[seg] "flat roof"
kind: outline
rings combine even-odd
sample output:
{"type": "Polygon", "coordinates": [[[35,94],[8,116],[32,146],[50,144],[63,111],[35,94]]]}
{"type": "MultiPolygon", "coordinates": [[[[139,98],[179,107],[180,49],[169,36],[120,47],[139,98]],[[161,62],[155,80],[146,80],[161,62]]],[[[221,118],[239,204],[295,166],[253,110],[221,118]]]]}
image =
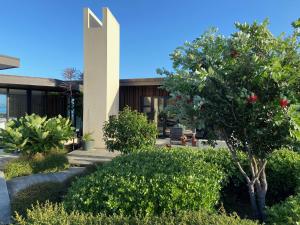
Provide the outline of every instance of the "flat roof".
{"type": "Polygon", "coordinates": [[[22,76],[10,75],[0,74],[0,87],[9,87],[30,88],[37,87],[42,89],[46,88],[51,89],[58,88],[62,86],[63,81],[57,79],[45,78],[36,77],[22,76]]]}
{"type": "Polygon", "coordinates": [[[8,69],[12,68],[16,68],[20,67],[20,59],[13,57],[2,55],[0,55],[0,70],[8,69]]]}
{"type": "Polygon", "coordinates": [[[164,78],[139,78],[137,79],[120,79],[120,86],[158,86],[162,85],[163,79],[164,78]]]}
{"type": "MultiPolygon", "coordinates": [[[[48,78],[34,77],[25,76],[13,75],[0,74],[0,87],[11,87],[28,88],[49,89],[62,88],[63,85],[65,81],[57,79],[48,78]]],[[[163,78],[140,78],[136,79],[120,79],[120,85],[121,87],[125,86],[159,86],[162,84],[163,78]]],[[[79,85],[74,88],[76,89],[82,89],[82,81],[77,81],[77,85],[79,85]]]]}

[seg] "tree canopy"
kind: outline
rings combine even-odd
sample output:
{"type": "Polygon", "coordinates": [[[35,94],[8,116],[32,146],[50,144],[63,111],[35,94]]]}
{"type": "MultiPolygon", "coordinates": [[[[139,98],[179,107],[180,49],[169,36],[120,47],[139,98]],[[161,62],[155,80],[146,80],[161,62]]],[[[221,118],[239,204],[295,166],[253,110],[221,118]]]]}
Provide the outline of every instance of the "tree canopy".
{"type": "Polygon", "coordinates": [[[294,147],[300,137],[299,97],[300,72],[299,35],[297,23],[293,24],[294,32],[288,36],[284,35],[276,36],[272,34],[268,28],[268,21],[266,20],[262,23],[243,24],[235,23],[236,31],[228,37],[223,36],[215,29],[210,30],[192,42],[187,42],[172,53],[171,58],[173,62],[173,71],[168,71],[164,69],[158,70],[159,74],[165,75],[164,88],[169,91],[175,103],[170,108],[181,122],[191,127],[198,128],[204,127],[210,131],[210,140],[213,141],[221,135],[226,142],[228,147],[240,170],[246,179],[248,184],[251,202],[254,210],[259,218],[264,218],[265,196],[267,189],[267,184],[265,172],[265,167],[269,153],[283,146],[294,147]],[[236,154],[240,149],[248,154],[250,170],[241,167],[236,154]]]}

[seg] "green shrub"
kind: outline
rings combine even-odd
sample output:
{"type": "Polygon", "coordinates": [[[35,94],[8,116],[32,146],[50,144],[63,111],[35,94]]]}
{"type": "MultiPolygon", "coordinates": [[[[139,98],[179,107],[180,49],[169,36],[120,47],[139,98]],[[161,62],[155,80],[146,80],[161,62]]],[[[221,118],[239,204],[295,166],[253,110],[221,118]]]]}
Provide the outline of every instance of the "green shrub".
{"type": "Polygon", "coordinates": [[[60,116],[52,118],[43,117],[34,114],[30,115],[27,115],[18,119],[9,120],[7,124],[5,129],[0,129],[0,141],[3,145],[5,151],[14,151],[18,150],[24,155],[29,155],[31,156],[37,153],[43,153],[51,151],[53,149],[62,149],[64,143],[73,137],[73,131],[74,129],[71,125],[71,121],[67,119],[60,116]]]}
{"type": "Polygon", "coordinates": [[[267,199],[269,203],[275,203],[285,199],[286,198],[291,195],[295,195],[297,187],[300,187],[300,154],[286,149],[282,149],[274,152],[270,157],[267,164],[266,171],[268,182],[269,183],[268,187],[267,199]]]}
{"type": "Polygon", "coordinates": [[[10,179],[16,177],[29,175],[33,173],[33,170],[31,164],[31,160],[26,157],[20,157],[20,158],[12,160],[5,165],[4,171],[5,177],[6,179],[10,179]]]}
{"type": "Polygon", "coordinates": [[[11,202],[11,206],[12,212],[16,212],[21,215],[25,215],[27,209],[32,208],[30,207],[38,202],[40,203],[44,203],[47,201],[53,202],[57,202],[61,201],[62,197],[63,194],[66,193],[66,187],[63,183],[55,182],[48,182],[44,183],[33,185],[17,193],[14,197],[11,202]]]}
{"type": "Polygon", "coordinates": [[[69,168],[69,165],[67,157],[64,153],[60,152],[52,151],[45,155],[43,154],[36,154],[34,157],[22,156],[19,158],[11,161],[6,164],[4,170],[5,178],[7,179],[11,179],[15,177],[25,176],[28,175],[36,173],[58,172],[66,169],[69,168]]]}
{"type": "Polygon", "coordinates": [[[79,210],[85,212],[97,213],[101,212],[109,214],[120,213],[127,215],[132,215],[136,213],[144,215],[148,215],[175,212],[181,210],[194,210],[205,209],[211,212],[218,202],[220,195],[221,183],[224,178],[224,174],[214,165],[204,162],[200,154],[193,150],[185,149],[172,149],[168,151],[156,150],[134,153],[115,158],[111,163],[105,165],[89,176],[80,179],[75,182],[69,190],[65,200],[66,207],[70,210],[79,210]]]}
{"type": "Polygon", "coordinates": [[[66,225],[64,224],[81,225],[83,224],[88,225],[160,225],[206,225],[210,224],[215,225],[254,225],[259,223],[249,220],[244,220],[235,215],[228,216],[224,214],[214,214],[203,212],[180,212],[174,215],[167,215],[143,217],[134,216],[130,217],[119,215],[106,216],[105,214],[100,214],[94,215],[87,213],[81,213],[74,211],[67,213],[62,204],[55,204],[47,203],[43,206],[39,204],[27,211],[27,218],[16,215],[15,220],[16,224],[25,225],[38,225],[42,224],[53,225],[66,225]]]}
{"type": "Polygon", "coordinates": [[[293,225],[300,224],[300,192],[299,194],[295,196],[291,196],[283,202],[275,205],[268,209],[267,211],[268,215],[267,219],[269,224],[276,224],[293,225]]]}
{"type": "MultiPolygon", "coordinates": [[[[234,161],[228,149],[224,148],[218,149],[208,148],[206,149],[198,149],[199,153],[204,161],[211,164],[215,165],[225,174],[225,178],[223,179],[222,186],[220,204],[225,208],[227,212],[238,212],[242,215],[252,215],[248,208],[249,202],[248,192],[245,179],[239,170],[234,161]]],[[[243,167],[247,170],[246,155],[242,152],[238,152],[238,156],[243,167]]]]}
{"type": "MultiPolygon", "coordinates": [[[[277,203],[296,193],[298,186],[300,189],[300,154],[287,149],[280,149],[272,153],[268,159],[268,162],[266,168],[266,172],[268,184],[267,201],[270,204],[277,203]]],[[[202,155],[204,161],[217,165],[226,175],[225,183],[222,185],[228,191],[237,193],[237,192],[248,200],[247,191],[245,188],[246,183],[244,178],[233,161],[232,157],[227,149],[201,149],[198,153],[202,155]]],[[[249,171],[246,159],[246,155],[244,153],[240,153],[239,157],[244,170],[249,171]]],[[[232,193],[228,193],[230,196],[232,193]]]]}
{"type": "MultiPolygon", "coordinates": [[[[226,179],[224,179],[224,183],[223,186],[227,186],[229,182],[231,182],[236,186],[240,186],[242,182],[243,183],[245,183],[244,178],[235,164],[230,153],[227,148],[218,148],[220,149],[212,148],[208,148],[204,149],[199,149],[198,152],[201,156],[204,161],[215,165],[226,174],[226,179]]],[[[238,154],[241,164],[245,165],[246,163],[246,156],[244,153],[240,152],[238,154]]]]}
{"type": "Polygon", "coordinates": [[[43,156],[40,158],[36,159],[32,161],[33,172],[35,173],[44,172],[56,172],[68,169],[69,168],[69,164],[68,159],[65,153],[57,152],[53,152],[50,154],[45,155],[47,156],[43,156]]]}
{"type": "Polygon", "coordinates": [[[109,121],[105,123],[103,128],[104,134],[104,140],[109,151],[119,151],[125,154],[136,151],[142,150],[155,144],[157,132],[156,126],[153,122],[148,122],[145,115],[136,111],[131,111],[127,106],[124,110],[119,113],[118,117],[110,117],[109,121]]]}

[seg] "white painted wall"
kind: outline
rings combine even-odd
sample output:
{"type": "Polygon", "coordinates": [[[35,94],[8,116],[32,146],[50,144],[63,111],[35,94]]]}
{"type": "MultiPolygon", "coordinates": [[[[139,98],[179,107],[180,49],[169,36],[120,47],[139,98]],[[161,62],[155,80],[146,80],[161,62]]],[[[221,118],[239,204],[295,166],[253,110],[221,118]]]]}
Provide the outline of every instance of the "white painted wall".
{"type": "Polygon", "coordinates": [[[97,149],[104,148],[103,135],[102,128],[105,121],[107,121],[110,115],[117,115],[119,108],[119,69],[120,47],[120,28],[118,23],[108,8],[103,8],[103,22],[100,21],[90,9],[86,8],[84,11],[84,85],[83,89],[84,93],[83,113],[83,133],[91,133],[94,140],[94,148],[97,149]]]}

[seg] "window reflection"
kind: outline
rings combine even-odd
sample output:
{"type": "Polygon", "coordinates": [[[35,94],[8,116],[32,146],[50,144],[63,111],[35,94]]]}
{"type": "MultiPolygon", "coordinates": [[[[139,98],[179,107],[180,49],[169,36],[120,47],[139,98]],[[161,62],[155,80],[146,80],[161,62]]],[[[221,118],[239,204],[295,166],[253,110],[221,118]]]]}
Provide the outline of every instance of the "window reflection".
{"type": "Polygon", "coordinates": [[[5,128],[5,125],[7,117],[7,89],[4,88],[0,88],[0,128],[5,128]]]}
{"type": "Polygon", "coordinates": [[[27,112],[27,92],[26,90],[14,89],[9,89],[9,117],[12,118],[18,118],[24,116],[27,112]]]}
{"type": "Polygon", "coordinates": [[[43,91],[37,91],[33,90],[32,92],[31,99],[31,112],[40,115],[44,115],[45,113],[45,92],[43,91]]]}

